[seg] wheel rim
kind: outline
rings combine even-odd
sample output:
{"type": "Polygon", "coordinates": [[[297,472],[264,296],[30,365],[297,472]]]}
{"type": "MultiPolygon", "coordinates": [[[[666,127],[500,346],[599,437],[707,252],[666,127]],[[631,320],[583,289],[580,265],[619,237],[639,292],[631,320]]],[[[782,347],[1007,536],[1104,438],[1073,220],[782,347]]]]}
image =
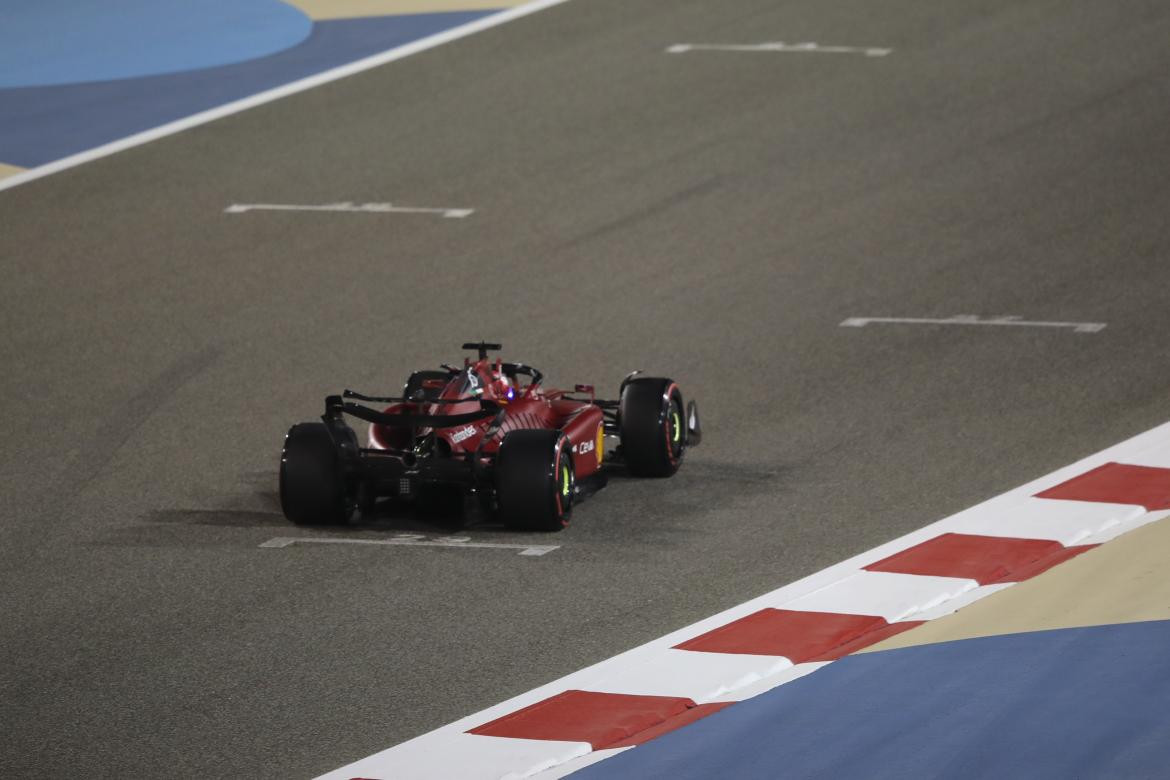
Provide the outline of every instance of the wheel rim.
{"type": "Polygon", "coordinates": [[[671,462],[675,463],[681,458],[685,445],[685,437],[683,427],[683,416],[680,399],[672,387],[668,396],[667,413],[663,424],[666,442],[666,452],[671,462]]]}
{"type": "Polygon", "coordinates": [[[575,475],[571,463],[565,458],[563,446],[558,453],[556,461],[557,465],[554,473],[557,516],[562,525],[568,525],[571,510],[573,489],[575,482],[575,475]]]}

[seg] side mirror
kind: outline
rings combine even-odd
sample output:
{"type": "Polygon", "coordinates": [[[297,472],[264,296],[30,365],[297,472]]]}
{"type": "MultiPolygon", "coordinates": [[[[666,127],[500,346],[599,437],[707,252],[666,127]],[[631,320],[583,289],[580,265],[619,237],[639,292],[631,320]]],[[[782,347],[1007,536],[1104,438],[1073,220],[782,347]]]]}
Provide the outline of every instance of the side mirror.
{"type": "Polygon", "coordinates": [[[687,426],[687,445],[692,446],[700,444],[702,437],[701,425],[696,402],[692,400],[687,405],[686,416],[687,426]]]}

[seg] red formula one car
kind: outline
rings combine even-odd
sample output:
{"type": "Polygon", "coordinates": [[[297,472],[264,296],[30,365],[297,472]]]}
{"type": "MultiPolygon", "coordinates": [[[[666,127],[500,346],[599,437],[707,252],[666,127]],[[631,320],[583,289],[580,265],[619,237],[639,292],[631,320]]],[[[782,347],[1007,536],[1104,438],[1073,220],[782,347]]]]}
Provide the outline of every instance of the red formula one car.
{"type": "Polygon", "coordinates": [[[699,444],[701,431],[695,402],[686,403],[673,380],[631,374],[621,383],[618,401],[596,400],[593,386],[578,384],[573,392],[544,388],[540,371],[525,365],[488,358],[488,351],[499,351],[499,344],[471,343],[462,348],[478,352],[478,360],[465,359],[462,369],[443,364],[441,370],[414,371],[399,398],[370,397],[346,389],[342,395],[326,397],[323,421],[294,425],[286,436],[280,466],[280,498],[285,517],[298,524],[336,524],[348,522],[356,513],[369,513],[379,498],[418,500],[438,495],[476,497],[481,506],[511,528],[557,531],[568,525],[575,500],[605,484],[605,470],[618,463],[634,476],[669,477],[678,469],[688,446],[699,444]],[[370,423],[368,447],[361,447],[345,415],[370,423]],[[606,451],[606,436],[620,440],[611,452],[606,451]],[[356,402],[391,404],[380,410],[356,402]]]}

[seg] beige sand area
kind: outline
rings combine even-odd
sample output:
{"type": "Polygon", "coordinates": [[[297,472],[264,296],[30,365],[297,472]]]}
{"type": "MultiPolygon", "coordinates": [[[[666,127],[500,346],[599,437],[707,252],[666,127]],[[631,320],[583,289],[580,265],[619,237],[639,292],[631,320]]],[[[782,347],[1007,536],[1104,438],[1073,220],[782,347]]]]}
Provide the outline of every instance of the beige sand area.
{"type": "Polygon", "coordinates": [[[1170,518],[1146,525],[1066,562],[1038,577],[1006,589],[949,615],[872,646],[861,652],[871,652],[946,641],[1043,630],[1155,620],[1170,620],[1170,578],[1167,565],[1170,560],[1170,518]]]}
{"type": "Polygon", "coordinates": [[[20,167],[0,163],[0,180],[24,172],[25,169],[20,167]]]}
{"type": "Polygon", "coordinates": [[[459,11],[480,11],[507,8],[523,4],[527,0],[284,0],[289,4],[299,8],[313,20],[321,20],[407,14],[459,11]]]}

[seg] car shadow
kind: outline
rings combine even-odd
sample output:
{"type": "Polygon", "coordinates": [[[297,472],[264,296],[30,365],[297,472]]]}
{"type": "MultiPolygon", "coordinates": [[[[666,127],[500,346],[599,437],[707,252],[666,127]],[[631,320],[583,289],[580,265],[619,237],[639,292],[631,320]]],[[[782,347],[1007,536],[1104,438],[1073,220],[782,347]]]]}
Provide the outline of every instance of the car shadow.
{"type": "MultiPolygon", "coordinates": [[[[338,535],[361,532],[447,534],[469,531],[484,534],[511,534],[515,532],[483,509],[471,498],[426,507],[389,500],[380,500],[373,509],[343,525],[308,524],[295,526],[282,515],[277,487],[277,475],[273,470],[241,474],[242,491],[234,495],[217,497],[201,507],[153,510],[144,517],[148,525],[160,529],[182,527],[281,529],[292,532],[301,529],[338,535]]],[[[676,477],[670,480],[647,479],[631,475],[622,463],[606,464],[602,484],[578,496],[577,503],[582,504],[605,492],[604,485],[627,500],[636,500],[637,489],[632,492],[628,489],[638,483],[671,483],[670,496],[679,504],[671,511],[684,513],[692,502],[694,492],[700,489],[705,497],[726,493],[742,494],[769,488],[780,475],[779,469],[763,467],[759,464],[706,462],[697,459],[687,463],[676,477]]],[[[618,499],[613,506],[625,503],[618,499]]],[[[696,502],[705,506],[709,501],[696,502]]]]}
{"type": "Polygon", "coordinates": [[[172,510],[155,510],[148,513],[147,519],[150,523],[161,524],[203,526],[226,528],[244,528],[277,527],[286,526],[287,522],[281,513],[277,512],[235,510],[230,509],[176,509],[172,510]]]}

